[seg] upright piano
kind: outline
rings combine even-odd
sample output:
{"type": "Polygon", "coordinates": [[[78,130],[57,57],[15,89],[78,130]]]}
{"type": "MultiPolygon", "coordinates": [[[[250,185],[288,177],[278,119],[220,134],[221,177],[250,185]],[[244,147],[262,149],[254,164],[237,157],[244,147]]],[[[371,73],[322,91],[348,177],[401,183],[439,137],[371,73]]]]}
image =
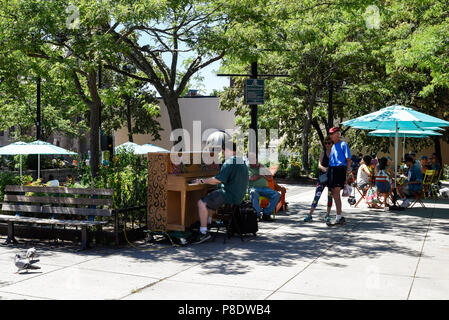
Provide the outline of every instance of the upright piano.
{"type": "MultiPolygon", "coordinates": [[[[219,166],[217,163],[205,164],[201,161],[203,154],[198,152],[172,154],[168,153],[148,153],[148,195],[147,226],[149,230],[156,231],[184,231],[188,228],[195,222],[199,220],[197,202],[201,198],[217,186],[191,183],[194,179],[214,177],[219,171],[219,166]],[[172,159],[177,157],[183,157],[185,162],[177,165],[173,164],[172,159]]],[[[214,157],[214,154],[208,154],[209,157],[214,157]]]]}

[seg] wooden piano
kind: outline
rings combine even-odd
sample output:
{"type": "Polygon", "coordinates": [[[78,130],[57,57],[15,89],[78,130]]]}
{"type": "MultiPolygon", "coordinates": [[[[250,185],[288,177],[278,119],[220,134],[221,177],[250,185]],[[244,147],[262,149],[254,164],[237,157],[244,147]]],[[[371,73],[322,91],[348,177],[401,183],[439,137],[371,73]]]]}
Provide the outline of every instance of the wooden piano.
{"type": "Polygon", "coordinates": [[[199,220],[198,214],[197,201],[217,186],[202,184],[195,184],[191,183],[194,179],[213,177],[219,172],[219,165],[216,163],[209,165],[203,163],[197,164],[202,158],[202,153],[188,153],[177,154],[163,153],[148,153],[148,195],[147,226],[149,230],[156,231],[184,231],[188,228],[195,222],[199,220]],[[183,156],[190,159],[186,164],[174,165],[171,159],[171,155],[175,157],[183,156]]]}

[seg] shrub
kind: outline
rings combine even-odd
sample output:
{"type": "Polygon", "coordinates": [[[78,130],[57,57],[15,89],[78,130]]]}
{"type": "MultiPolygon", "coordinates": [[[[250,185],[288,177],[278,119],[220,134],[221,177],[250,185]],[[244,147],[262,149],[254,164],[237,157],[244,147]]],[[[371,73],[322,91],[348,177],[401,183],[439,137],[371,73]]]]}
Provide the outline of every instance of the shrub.
{"type": "Polygon", "coordinates": [[[115,209],[146,205],[147,195],[147,186],[148,174],[147,161],[145,157],[139,156],[129,153],[121,153],[114,156],[112,160],[101,166],[98,176],[92,180],[90,173],[90,166],[86,165],[84,161],[80,161],[77,170],[78,180],[80,185],[85,187],[114,189],[113,201],[115,209]]]}
{"type": "Polygon", "coordinates": [[[22,179],[21,179],[19,174],[7,171],[2,171],[4,172],[0,172],[0,198],[3,202],[5,186],[10,185],[14,185],[27,184],[28,182],[33,180],[31,176],[27,175],[23,176],[22,179]]]}

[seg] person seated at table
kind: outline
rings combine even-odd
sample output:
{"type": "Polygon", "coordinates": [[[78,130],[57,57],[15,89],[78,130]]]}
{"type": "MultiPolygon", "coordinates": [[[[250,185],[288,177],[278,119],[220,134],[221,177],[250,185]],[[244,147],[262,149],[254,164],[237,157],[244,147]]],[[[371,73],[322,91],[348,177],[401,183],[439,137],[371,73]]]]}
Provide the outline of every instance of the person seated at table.
{"type": "Polygon", "coordinates": [[[377,176],[383,176],[387,177],[387,183],[380,182],[376,182],[376,189],[377,187],[379,193],[384,193],[391,192],[391,177],[387,170],[388,168],[388,160],[386,157],[382,157],[379,161],[378,171],[376,175],[377,176]]]}
{"type": "Polygon", "coordinates": [[[408,207],[410,203],[406,196],[412,196],[416,193],[421,191],[422,187],[423,176],[419,167],[415,163],[411,156],[406,156],[405,161],[408,168],[407,179],[403,184],[399,185],[397,189],[398,193],[401,198],[402,202],[401,207],[408,207]]]}
{"type": "Polygon", "coordinates": [[[75,181],[72,175],[70,174],[68,174],[66,178],[66,182],[63,184],[66,186],[74,185],[75,183],[75,181]]]}
{"type": "Polygon", "coordinates": [[[424,155],[420,157],[421,171],[422,174],[425,175],[426,170],[431,170],[431,165],[429,165],[428,157],[424,155]]]}
{"type": "Polygon", "coordinates": [[[421,168],[421,164],[419,160],[416,157],[416,153],[412,151],[411,152],[410,150],[409,155],[412,159],[414,164],[419,168],[421,168]]]}
{"type": "Polygon", "coordinates": [[[275,210],[281,196],[282,195],[269,187],[268,180],[272,175],[269,169],[264,166],[257,161],[256,155],[254,152],[250,152],[248,156],[249,163],[248,167],[249,181],[248,188],[249,186],[249,193],[250,197],[253,207],[256,211],[259,218],[264,221],[273,221],[271,215],[275,210]],[[269,199],[269,203],[267,207],[263,210],[263,215],[260,205],[260,195],[269,199]]]}
{"type": "Polygon", "coordinates": [[[441,169],[441,165],[439,160],[436,154],[437,153],[433,153],[430,158],[430,163],[431,169],[436,171],[436,174],[439,174],[441,169]]]}
{"type": "Polygon", "coordinates": [[[44,185],[52,187],[58,187],[60,185],[59,180],[55,179],[53,175],[51,174],[50,173],[48,180],[48,182],[44,185]]]}
{"type": "Polygon", "coordinates": [[[359,189],[364,191],[368,188],[369,188],[372,175],[370,168],[370,167],[372,160],[371,156],[367,155],[363,157],[362,161],[357,173],[357,177],[356,182],[359,189]]]}

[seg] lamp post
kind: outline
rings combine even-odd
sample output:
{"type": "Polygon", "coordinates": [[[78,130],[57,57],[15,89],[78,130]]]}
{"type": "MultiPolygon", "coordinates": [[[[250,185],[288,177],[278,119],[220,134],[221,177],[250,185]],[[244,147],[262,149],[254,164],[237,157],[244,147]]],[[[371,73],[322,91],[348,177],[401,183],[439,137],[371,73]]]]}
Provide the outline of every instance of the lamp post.
{"type": "Polygon", "coordinates": [[[37,101],[36,120],[36,136],[37,140],[40,140],[41,138],[41,79],[42,78],[38,77],[37,82],[37,101]]]}
{"type": "MultiPolygon", "coordinates": [[[[254,130],[255,136],[255,147],[249,146],[248,150],[255,151],[256,155],[256,159],[258,160],[258,104],[250,104],[250,114],[251,120],[250,129],[254,130]]],[[[250,77],[250,79],[257,79],[260,77],[270,77],[268,78],[277,77],[289,77],[289,75],[283,74],[264,74],[258,75],[258,64],[257,59],[251,63],[251,74],[217,74],[217,76],[226,76],[235,77],[237,76],[250,77]]],[[[260,49],[263,51],[276,51],[269,49],[260,49]]],[[[290,50],[285,50],[288,51],[290,50]]]]}

